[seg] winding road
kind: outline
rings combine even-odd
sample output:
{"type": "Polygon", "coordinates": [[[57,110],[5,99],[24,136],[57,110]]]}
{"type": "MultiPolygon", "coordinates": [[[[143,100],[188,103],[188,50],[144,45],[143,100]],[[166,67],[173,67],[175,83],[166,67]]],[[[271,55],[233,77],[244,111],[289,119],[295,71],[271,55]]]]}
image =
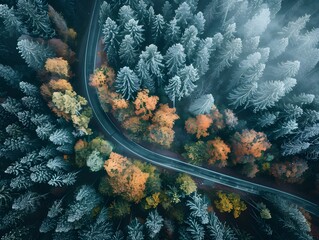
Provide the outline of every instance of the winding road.
{"type": "Polygon", "coordinates": [[[100,28],[98,23],[100,0],[96,0],[94,4],[86,37],[84,38],[84,42],[80,56],[80,68],[82,69],[81,82],[85,96],[93,110],[94,116],[105,134],[111,137],[114,142],[120,146],[127,152],[152,164],[165,168],[188,174],[198,178],[223,185],[246,192],[258,195],[262,195],[266,193],[274,194],[290,201],[305,209],[319,218],[319,206],[305,199],[284,191],[251,182],[238,178],[187,163],[180,160],[153,152],[146,148],[130,140],[122,134],[121,130],[115,125],[109,116],[105,113],[100,105],[96,90],[89,86],[89,78],[96,67],[96,60],[98,44],[100,36],[100,28]]]}

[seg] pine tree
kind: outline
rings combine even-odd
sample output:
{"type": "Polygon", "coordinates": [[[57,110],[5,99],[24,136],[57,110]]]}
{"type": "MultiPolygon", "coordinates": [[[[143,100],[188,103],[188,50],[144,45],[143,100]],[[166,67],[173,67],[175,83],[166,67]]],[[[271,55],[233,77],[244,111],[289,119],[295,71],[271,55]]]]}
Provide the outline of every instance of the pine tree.
{"type": "Polygon", "coordinates": [[[191,236],[193,240],[204,240],[204,233],[205,235],[204,227],[195,220],[194,218],[190,217],[189,217],[186,222],[187,226],[186,230],[191,236]]]}
{"type": "Polygon", "coordinates": [[[199,78],[197,69],[192,66],[194,65],[188,65],[190,66],[186,66],[178,72],[178,76],[180,77],[182,84],[181,92],[180,94],[180,98],[189,96],[195,89],[198,86],[194,83],[197,82],[199,78]]]}
{"type": "Polygon", "coordinates": [[[191,61],[192,58],[196,49],[196,47],[199,41],[199,38],[197,37],[198,33],[198,31],[195,26],[191,25],[190,27],[186,29],[181,39],[181,42],[184,47],[186,54],[188,60],[191,61]]]}
{"type": "Polygon", "coordinates": [[[170,46],[174,44],[179,42],[181,38],[181,30],[177,23],[177,21],[175,17],[174,19],[170,21],[166,29],[164,38],[165,38],[166,41],[168,46],[170,46]]]}
{"type": "Polygon", "coordinates": [[[20,211],[24,211],[27,213],[31,213],[36,211],[40,204],[40,199],[44,197],[40,195],[39,194],[34,192],[29,191],[15,199],[12,205],[12,209],[15,210],[20,211]]]}
{"type": "Polygon", "coordinates": [[[207,95],[203,95],[197,99],[192,102],[189,108],[189,111],[195,116],[203,114],[209,114],[211,111],[214,104],[214,97],[211,95],[213,94],[205,94],[207,95]]]}
{"type": "Polygon", "coordinates": [[[10,36],[16,35],[17,36],[20,34],[26,33],[26,30],[23,25],[21,21],[15,14],[13,7],[9,8],[8,5],[4,4],[0,4],[0,19],[1,17],[3,19],[3,23],[7,32],[10,36]]]}
{"type": "Polygon", "coordinates": [[[274,113],[266,112],[264,113],[259,116],[258,117],[257,123],[260,127],[264,128],[262,127],[267,127],[273,125],[277,119],[278,115],[278,113],[274,113]]]}
{"type": "Polygon", "coordinates": [[[13,69],[9,66],[5,66],[1,64],[0,65],[0,77],[4,79],[6,84],[14,88],[18,88],[19,87],[19,83],[21,79],[21,75],[17,71],[13,69]]]}
{"type": "Polygon", "coordinates": [[[118,13],[118,19],[119,25],[120,27],[124,27],[125,24],[131,19],[136,19],[136,16],[135,11],[129,6],[125,5],[121,7],[118,13]]]}
{"type": "Polygon", "coordinates": [[[179,26],[183,28],[184,30],[187,27],[192,20],[193,15],[192,15],[190,6],[185,2],[184,2],[179,5],[178,9],[175,10],[175,17],[179,26]]]}
{"type": "Polygon", "coordinates": [[[282,109],[282,113],[281,111],[282,116],[280,117],[284,117],[287,120],[292,119],[296,119],[300,118],[303,114],[303,109],[300,107],[296,105],[290,104],[283,104],[282,109]]]}
{"type": "Polygon", "coordinates": [[[275,135],[275,139],[282,137],[286,135],[294,133],[293,132],[293,131],[298,129],[298,124],[295,119],[293,119],[286,122],[280,124],[281,126],[273,131],[275,135]]]}
{"type": "Polygon", "coordinates": [[[236,240],[237,238],[233,230],[221,222],[218,218],[215,213],[210,213],[209,216],[209,222],[207,226],[209,234],[212,239],[231,240],[236,240]]]}
{"type": "Polygon", "coordinates": [[[207,224],[209,220],[208,217],[208,210],[207,212],[208,205],[208,201],[206,197],[202,197],[202,195],[195,192],[195,193],[191,195],[191,200],[188,200],[186,204],[189,207],[190,211],[190,216],[198,218],[202,224],[207,224]]]}
{"type": "Polygon", "coordinates": [[[279,35],[284,38],[288,38],[288,39],[293,41],[297,41],[300,36],[299,37],[301,30],[303,30],[304,29],[307,23],[310,19],[310,15],[307,15],[307,14],[302,17],[299,18],[295,21],[293,21],[289,22],[287,26],[283,27],[281,31],[280,30],[279,35]]]}
{"type": "Polygon", "coordinates": [[[169,21],[171,21],[174,15],[174,13],[172,9],[173,9],[173,7],[169,1],[165,1],[165,2],[162,9],[162,14],[164,18],[164,20],[168,22],[169,21]]]}
{"type": "Polygon", "coordinates": [[[48,14],[48,5],[42,1],[40,0],[36,0],[32,1],[28,0],[18,0],[17,5],[18,11],[22,18],[26,23],[28,27],[28,29],[33,35],[37,37],[41,37],[47,39],[52,38],[55,34],[55,32],[52,27],[51,24],[48,14]]]}
{"type": "Polygon", "coordinates": [[[294,104],[300,105],[300,106],[309,104],[313,103],[314,99],[315,99],[315,95],[311,94],[308,94],[302,93],[298,95],[292,95],[289,100],[289,102],[293,103],[294,104]]]}
{"type": "Polygon", "coordinates": [[[125,24],[124,28],[124,32],[122,32],[126,35],[130,35],[133,39],[136,46],[136,47],[140,47],[141,45],[145,40],[143,34],[144,31],[143,26],[139,25],[138,26],[138,21],[134,20],[135,19],[131,19],[125,24]]]}
{"type": "Polygon", "coordinates": [[[281,99],[285,94],[285,86],[284,82],[280,81],[267,81],[269,82],[264,82],[259,85],[257,90],[253,96],[251,102],[254,107],[254,112],[258,112],[257,111],[266,109],[275,105],[275,103],[281,99]]]}
{"type": "Polygon", "coordinates": [[[17,49],[18,49],[23,59],[25,60],[29,67],[33,68],[37,70],[43,69],[45,63],[48,58],[50,58],[54,57],[54,53],[47,47],[36,42],[27,39],[23,39],[18,41],[17,45],[17,49]]]}
{"type": "Polygon", "coordinates": [[[108,2],[104,1],[103,2],[100,7],[99,18],[99,23],[102,27],[108,17],[111,17],[111,6],[108,2]]]}
{"type": "Polygon", "coordinates": [[[53,132],[53,134],[49,137],[50,141],[56,145],[59,145],[70,144],[74,142],[74,137],[71,132],[67,129],[57,129],[57,130],[53,132]]]}
{"type": "Polygon", "coordinates": [[[34,96],[34,97],[39,95],[39,91],[37,87],[35,85],[22,81],[19,84],[19,86],[22,92],[27,96],[34,96]]]}
{"type": "Polygon", "coordinates": [[[168,69],[168,75],[172,76],[176,75],[179,70],[183,67],[184,67],[186,59],[186,56],[184,52],[184,47],[180,44],[175,44],[168,49],[165,56],[164,55],[165,64],[168,69]]]}
{"type": "Polygon", "coordinates": [[[133,221],[132,220],[128,226],[128,240],[144,240],[143,227],[143,225],[135,218],[133,221]]]}
{"type": "Polygon", "coordinates": [[[284,156],[293,155],[300,153],[304,150],[309,148],[310,147],[310,143],[306,142],[304,142],[297,140],[298,141],[287,142],[283,143],[281,147],[282,151],[282,155],[284,156]]]}
{"type": "Polygon", "coordinates": [[[135,46],[136,46],[134,39],[129,35],[125,35],[125,36],[120,45],[119,54],[120,59],[122,63],[123,64],[127,66],[134,66],[136,63],[138,55],[138,52],[135,46]]]}
{"type": "Polygon", "coordinates": [[[197,29],[199,33],[199,34],[203,34],[203,33],[205,29],[205,23],[206,21],[202,12],[198,12],[194,17],[193,22],[193,24],[197,29]]]}
{"type": "Polygon", "coordinates": [[[240,106],[246,105],[243,107],[246,108],[253,97],[257,91],[258,86],[257,82],[249,82],[247,83],[243,83],[236,88],[231,92],[229,94],[228,99],[230,102],[230,104],[237,108],[240,106]]]}
{"type": "Polygon", "coordinates": [[[294,77],[298,74],[300,67],[300,62],[298,61],[285,61],[287,62],[282,62],[278,64],[277,68],[275,69],[275,73],[277,77],[281,79],[286,78],[294,77]]]}
{"type": "Polygon", "coordinates": [[[222,48],[217,57],[216,65],[216,69],[214,73],[214,76],[218,77],[223,70],[228,67],[230,67],[233,62],[238,59],[238,58],[242,51],[242,42],[240,38],[236,38],[226,42],[225,46],[222,48]]]}
{"type": "Polygon", "coordinates": [[[265,31],[267,27],[271,20],[270,19],[270,12],[268,8],[263,8],[249,20],[248,21],[243,27],[245,36],[248,38],[257,36],[261,36],[265,31]]]}
{"type": "Polygon", "coordinates": [[[164,219],[158,214],[157,210],[156,210],[149,213],[145,223],[146,227],[148,231],[148,234],[151,239],[154,239],[160,231],[163,226],[163,223],[164,219]]]}
{"type": "Polygon", "coordinates": [[[102,32],[103,34],[103,41],[106,47],[106,51],[108,59],[113,66],[116,66],[118,57],[117,58],[118,53],[117,51],[118,47],[119,43],[118,45],[119,28],[115,21],[108,17],[105,22],[103,26],[102,32]]]}
{"type": "Polygon", "coordinates": [[[158,14],[159,15],[154,15],[153,19],[151,21],[151,33],[153,41],[156,43],[160,40],[160,38],[162,35],[164,31],[165,27],[165,23],[164,19],[162,15],[158,14]]]}
{"type": "Polygon", "coordinates": [[[213,45],[213,40],[212,38],[208,38],[204,40],[202,40],[200,41],[199,46],[197,50],[195,59],[194,64],[197,69],[198,69],[200,77],[201,76],[203,76],[209,69],[209,63],[212,51],[214,46],[213,45]]]}
{"type": "Polygon", "coordinates": [[[287,94],[292,91],[295,86],[296,86],[297,82],[298,81],[294,78],[285,78],[283,81],[285,90],[285,94],[287,94]]]}
{"type": "Polygon", "coordinates": [[[131,99],[133,98],[135,93],[139,90],[141,84],[139,79],[137,75],[128,67],[124,67],[120,69],[120,70],[115,81],[115,87],[117,90],[117,92],[121,93],[123,97],[127,99],[131,99]]]}
{"type": "Polygon", "coordinates": [[[172,77],[174,78],[169,79],[169,81],[168,85],[164,87],[165,92],[168,96],[169,98],[173,103],[173,108],[175,108],[175,103],[177,98],[178,100],[180,97],[181,85],[181,81],[180,77],[176,76],[172,77]]]}
{"type": "Polygon", "coordinates": [[[159,51],[158,50],[157,46],[153,44],[150,45],[145,48],[145,51],[142,51],[138,65],[138,71],[139,75],[143,81],[148,81],[149,77],[157,79],[158,85],[160,86],[162,82],[163,78],[162,68],[164,67],[164,64],[162,63],[163,59],[163,57],[159,51]]]}

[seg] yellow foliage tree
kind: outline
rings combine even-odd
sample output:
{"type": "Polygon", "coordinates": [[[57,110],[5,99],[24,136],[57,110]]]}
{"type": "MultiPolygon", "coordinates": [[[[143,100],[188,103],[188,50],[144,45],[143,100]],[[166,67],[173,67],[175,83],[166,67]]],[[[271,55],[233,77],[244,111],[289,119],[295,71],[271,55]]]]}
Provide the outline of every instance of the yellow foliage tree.
{"type": "Polygon", "coordinates": [[[69,65],[67,61],[61,58],[50,58],[46,60],[45,68],[48,72],[59,75],[60,76],[69,77],[69,65]]]}
{"type": "Polygon", "coordinates": [[[182,173],[184,174],[179,174],[178,178],[176,179],[176,183],[178,184],[180,189],[187,195],[189,195],[197,190],[197,187],[195,181],[189,175],[182,173]]]}
{"type": "Polygon", "coordinates": [[[219,192],[218,190],[217,195],[219,199],[214,201],[215,204],[217,209],[221,212],[223,213],[224,212],[230,213],[232,210],[234,218],[238,218],[242,212],[246,210],[247,208],[246,204],[242,201],[241,200],[239,195],[237,194],[231,193],[227,194],[220,191],[219,192]]]}
{"type": "Polygon", "coordinates": [[[145,205],[145,209],[147,209],[156,208],[160,202],[160,192],[156,192],[158,193],[155,193],[145,199],[146,203],[145,205]]]}

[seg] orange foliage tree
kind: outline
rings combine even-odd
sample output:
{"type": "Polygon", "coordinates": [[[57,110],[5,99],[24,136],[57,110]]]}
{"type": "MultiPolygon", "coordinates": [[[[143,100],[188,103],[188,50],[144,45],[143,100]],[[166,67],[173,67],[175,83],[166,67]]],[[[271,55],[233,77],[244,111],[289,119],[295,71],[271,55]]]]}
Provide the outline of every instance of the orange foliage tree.
{"type": "Polygon", "coordinates": [[[171,147],[170,146],[174,139],[174,135],[175,133],[173,129],[174,124],[175,120],[179,119],[179,117],[176,113],[175,114],[176,110],[175,108],[171,108],[166,104],[160,104],[159,108],[154,115],[152,119],[152,125],[149,126],[149,137],[151,141],[167,147],[171,147]]]}
{"type": "Polygon", "coordinates": [[[215,130],[217,131],[221,129],[225,128],[224,116],[221,114],[215,105],[213,105],[210,116],[213,121],[213,125],[212,125],[214,129],[215,130]]]}
{"type": "Polygon", "coordinates": [[[197,139],[199,139],[201,137],[205,137],[209,135],[209,134],[207,131],[208,129],[211,125],[213,121],[208,115],[198,115],[197,114],[196,119],[192,118],[190,118],[185,122],[185,126],[187,133],[192,134],[196,134],[197,139]]]}
{"type": "Polygon", "coordinates": [[[109,177],[109,181],[114,193],[123,196],[126,200],[131,201],[138,203],[144,196],[145,186],[146,188],[146,182],[150,174],[143,172],[127,158],[119,154],[112,152],[110,155],[109,159],[105,162],[104,167],[109,177]]]}
{"type": "Polygon", "coordinates": [[[51,72],[49,73],[55,74],[60,76],[69,77],[69,65],[67,61],[61,58],[51,58],[47,59],[45,66],[46,71],[51,72]]]}
{"type": "Polygon", "coordinates": [[[229,146],[222,140],[219,138],[217,138],[213,140],[207,142],[207,149],[210,156],[209,160],[208,161],[209,164],[214,164],[217,162],[219,167],[225,167],[227,164],[228,155],[231,151],[229,146]]]}
{"type": "Polygon", "coordinates": [[[240,135],[237,131],[233,137],[232,145],[234,154],[235,156],[234,160],[234,164],[239,163],[255,162],[255,158],[258,158],[262,156],[263,152],[270,148],[271,144],[268,142],[266,134],[265,134],[261,132],[257,132],[253,130],[250,130],[244,129],[240,135]]]}
{"type": "Polygon", "coordinates": [[[308,165],[306,161],[296,158],[298,159],[293,159],[292,161],[288,161],[281,163],[276,163],[272,165],[270,171],[273,176],[278,179],[280,179],[286,181],[290,183],[295,183],[302,182],[302,176],[304,172],[308,170],[308,165]]]}
{"type": "Polygon", "coordinates": [[[135,108],[135,114],[137,115],[141,115],[142,119],[144,120],[148,120],[153,116],[153,112],[156,108],[157,103],[159,99],[157,96],[149,96],[149,90],[145,89],[139,92],[138,93],[136,99],[134,102],[135,108]]]}

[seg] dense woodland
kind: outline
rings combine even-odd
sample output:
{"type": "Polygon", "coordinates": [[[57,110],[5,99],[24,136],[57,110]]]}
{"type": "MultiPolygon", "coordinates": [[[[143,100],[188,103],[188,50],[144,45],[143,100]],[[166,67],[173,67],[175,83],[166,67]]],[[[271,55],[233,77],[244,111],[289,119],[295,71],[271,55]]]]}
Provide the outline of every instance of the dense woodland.
{"type": "MultiPolygon", "coordinates": [[[[0,240],[17,239],[108,239],[117,240],[169,239],[192,240],[217,239],[315,239],[318,235],[318,220],[298,206],[272,195],[254,196],[202,181],[185,174],[168,171],[127,156],[106,136],[101,134],[94,123],[91,109],[86,99],[79,94],[78,53],[89,16],[86,11],[91,5],[87,1],[63,0],[2,0],[0,6],[0,171],[0,240]]],[[[241,166],[237,170],[253,178],[259,171],[290,183],[300,184],[306,171],[313,192],[319,191],[316,180],[318,149],[317,139],[319,114],[316,88],[310,89],[302,85],[316,74],[319,57],[317,29],[312,29],[311,15],[296,16],[293,11],[305,2],[297,0],[289,12],[280,8],[286,2],[274,1],[199,0],[173,1],[114,0],[101,2],[99,23],[105,54],[97,53],[103,62],[91,76],[90,85],[97,90],[103,109],[113,114],[122,126],[125,134],[137,142],[154,144],[179,153],[190,163],[207,167],[241,166]]]]}

